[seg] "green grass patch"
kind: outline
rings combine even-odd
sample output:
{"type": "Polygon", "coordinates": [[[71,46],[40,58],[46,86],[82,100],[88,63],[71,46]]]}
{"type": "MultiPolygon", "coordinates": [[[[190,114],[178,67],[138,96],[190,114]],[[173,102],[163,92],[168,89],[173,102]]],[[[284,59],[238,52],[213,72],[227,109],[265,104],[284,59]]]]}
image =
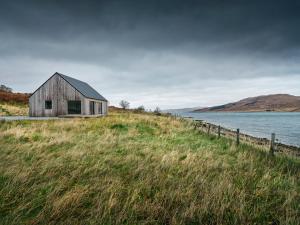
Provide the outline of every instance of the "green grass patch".
{"type": "Polygon", "coordinates": [[[115,124],[110,127],[112,130],[115,130],[119,132],[127,132],[128,130],[128,125],[122,124],[115,124]]]}

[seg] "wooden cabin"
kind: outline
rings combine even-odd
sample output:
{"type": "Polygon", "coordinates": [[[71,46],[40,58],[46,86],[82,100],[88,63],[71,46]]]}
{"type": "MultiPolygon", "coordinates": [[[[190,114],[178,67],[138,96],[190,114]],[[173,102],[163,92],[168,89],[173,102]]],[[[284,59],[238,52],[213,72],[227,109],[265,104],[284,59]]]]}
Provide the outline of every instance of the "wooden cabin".
{"type": "Polygon", "coordinates": [[[30,96],[29,101],[29,116],[38,117],[52,117],[70,115],[107,115],[108,109],[108,101],[94,89],[88,84],[84,82],[62,74],[57,72],[56,72],[30,96]]]}

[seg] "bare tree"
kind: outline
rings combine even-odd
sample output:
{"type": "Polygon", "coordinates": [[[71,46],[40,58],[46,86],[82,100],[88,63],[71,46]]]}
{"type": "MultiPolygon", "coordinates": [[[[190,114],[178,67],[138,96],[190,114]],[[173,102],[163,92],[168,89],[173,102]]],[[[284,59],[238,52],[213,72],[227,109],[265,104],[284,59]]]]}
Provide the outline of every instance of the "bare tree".
{"type": "Polygon", "coordinates": [[[121,107],[121,108],[126,109],[128,109],[130,105],[130,103],[129,102],[125,100],[121,100],[119,104],[121,107]]]}
{"type": "Polygon", "coordinates": [[[11,92],[13,91],[12,88],[8,87],[4,85],[0,85],[0,91],[11,92]]]}
{"type": "Polygon", "coordinates": [[[154,114],[159,115],[161,115],[161,111],[159,107],[156,107],[154,111],[154,114]]]}

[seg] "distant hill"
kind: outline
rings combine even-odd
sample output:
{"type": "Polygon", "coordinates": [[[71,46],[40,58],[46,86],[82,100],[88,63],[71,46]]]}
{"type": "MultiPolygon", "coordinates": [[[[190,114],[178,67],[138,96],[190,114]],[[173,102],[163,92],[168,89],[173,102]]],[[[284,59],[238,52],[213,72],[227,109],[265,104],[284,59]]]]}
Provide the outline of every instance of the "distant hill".
{"type": "Polygon", "coordinates": [[[193,107],[191,108],[184,108],[172,109],[168,109],[162,110],[162,112],[171,113],[187,112],[195,111],[201,109],[205,107],[193,107]]]}
{"type": "Polygon", "coordinates": [[[228,103],[228,104],[211,107],[204,108],[202,109],[194,110],[194,112],[256,112],[267,111],[290,112],[300,112],[300,96],[295,96],[287,94],[276,94],[272,95],[267,95],[247,98],[233,103],[228,103]]]}

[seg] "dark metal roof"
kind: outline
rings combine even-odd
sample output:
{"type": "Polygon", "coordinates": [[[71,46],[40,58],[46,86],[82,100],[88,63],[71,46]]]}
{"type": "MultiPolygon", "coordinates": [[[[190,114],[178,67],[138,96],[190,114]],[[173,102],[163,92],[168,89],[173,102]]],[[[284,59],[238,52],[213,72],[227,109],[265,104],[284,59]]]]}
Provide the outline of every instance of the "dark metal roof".
{"type": "Polygon", "coordinates": [[[83,95],[88,98],[91,98],[97,100],[108,101],[94,89],[88,84],[79,80],[73,78],[57,72],[55,73],[57,74],[63,78],[65,80],[78,91],[83,95]]]}

